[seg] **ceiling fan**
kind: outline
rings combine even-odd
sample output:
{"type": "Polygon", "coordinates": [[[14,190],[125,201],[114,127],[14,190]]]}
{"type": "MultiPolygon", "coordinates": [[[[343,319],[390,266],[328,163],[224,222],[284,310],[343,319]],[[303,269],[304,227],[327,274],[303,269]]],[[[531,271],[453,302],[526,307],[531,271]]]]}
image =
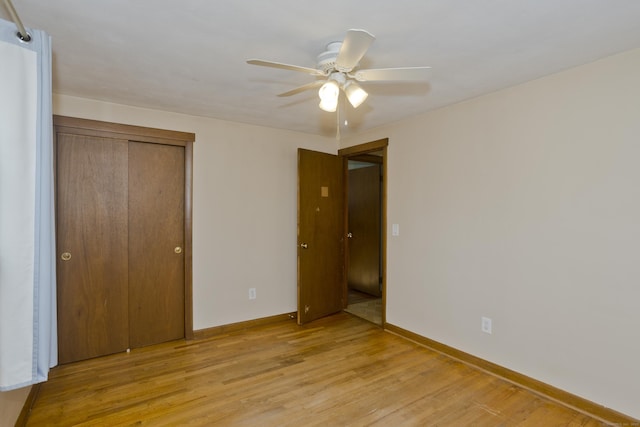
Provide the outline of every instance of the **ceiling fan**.
{"type": "Polygon", "coordinates": [[[247,59],[248,64],[302,72],[319,78],[317,80],[278,95],[282,97],[294,95],[304,91],[320,87],[318,92],[320,99],[319,107],[323,110],[329,112],[336,112],[340,91],[344,92],[350,104],[355,108],[361,105],[368,95],[357,82],[386,81],[422,81],[428,78],[428,70],[432,67],[415,67],[368,69],[358,69],[359,62],[375,39],[373,35],[363,29],[350,29],[347,33],[343,41],[331,42],[326,47],[326,51],[318,55],[316,68],[305,67],[258,59],[247,59]]]}

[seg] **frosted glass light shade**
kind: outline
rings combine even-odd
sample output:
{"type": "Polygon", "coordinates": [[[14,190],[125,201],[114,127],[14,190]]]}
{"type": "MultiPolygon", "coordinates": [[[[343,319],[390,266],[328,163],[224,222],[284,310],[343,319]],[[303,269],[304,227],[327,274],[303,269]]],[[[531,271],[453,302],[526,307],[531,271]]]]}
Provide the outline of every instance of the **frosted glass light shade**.
{"type": "Polygon", "coordinates": [[[330,80],[321,87],[318,93],[321,100],[319,106],[323,110],[329,112],[336,112],[339,94],[340,89],[338,84],[334,81],[330,80]]]}
{"type": "Polygon", "coordinates": [[[356,108],[362,104],[366,99],[368,97],[368,93],[361,88],[356,82],[350,81],[345,87],[345,92],[348,99],[352,106],[356,108]]]}

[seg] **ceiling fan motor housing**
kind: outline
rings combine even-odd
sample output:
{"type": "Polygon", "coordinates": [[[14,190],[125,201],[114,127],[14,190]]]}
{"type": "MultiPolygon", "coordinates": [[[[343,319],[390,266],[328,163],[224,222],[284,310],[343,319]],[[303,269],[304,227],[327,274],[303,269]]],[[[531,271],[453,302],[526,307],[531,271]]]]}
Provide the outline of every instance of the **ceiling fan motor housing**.
{"type": "Polygon", "coordinates": [[[337,41],[329,43],[326,47],[326,51],[322,53],[317,56],[317,68],[321,70],[326,74],[328,74],[335,69],[336,61],[339,52],[342,45],[342,41],[337,41]]]}

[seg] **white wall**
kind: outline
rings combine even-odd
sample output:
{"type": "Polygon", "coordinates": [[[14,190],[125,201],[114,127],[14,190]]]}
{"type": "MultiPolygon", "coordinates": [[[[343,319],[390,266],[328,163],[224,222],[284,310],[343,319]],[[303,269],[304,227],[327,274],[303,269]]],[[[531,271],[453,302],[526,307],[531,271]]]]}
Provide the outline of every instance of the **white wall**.
{"type": "Polygon", "coordinates": [[[17,420],[21,412],[31,390],[31,386],[12,390],[10,391],[0,392],[0,426],[13,426],[17,420]]]}
{"type": "MultiPolygon", "coordinates": [[[[388,322],[486,359],[640,419],[640,340],[637,332],[640,325],[640,219],[640,84],[640,50],[635,50],[352,137],[343,143],[343,147],[388,137],[388,224],[400,223],[401,236],[388,238],[388,322]],[[493,335],[480,333],[480,316],[493,318],[493,335]]],[[[296,148],[301,147],[330,152],[337,150],[334,139],[57,95],[53,105],[57,114],[197,133],[194,149],[194,329],[200,329],[296,310],[296,148]],[[247,288],[257,287],[258,300],[248,301],[247,288]]]]}
{"type": "Polygon", "coordinates": [[[196,133],[194,146],[193,253],[194,330],[296,311],[297,151],[298,147],[335,153],[338,147],[335,139],[217,120],[125,106],[66,96],[58,95],[54,97],[54,114],[196,133]],[[248,290],[251,286],[257,288],[257,300],[248,300],[248,290]]]}
{"type": "Polygon", "coordinates": [[[467,352],[640,419],[640,183],[640,50],[636,50],[445,108],[343,141],[343,147],[388,137],[388,225],[399,223],[400,237],[388,237],[387,322],[467,352]],[[483,334],[480,328],[481,315],[493,318],[493,335],[483,334]]]}

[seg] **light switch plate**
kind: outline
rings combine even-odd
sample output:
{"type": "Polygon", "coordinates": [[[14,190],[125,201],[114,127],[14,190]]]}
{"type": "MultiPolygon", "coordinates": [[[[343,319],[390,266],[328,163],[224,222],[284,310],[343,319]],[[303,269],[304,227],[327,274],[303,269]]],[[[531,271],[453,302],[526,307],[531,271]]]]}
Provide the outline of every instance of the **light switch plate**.
{"type": "Polygon", "coordinates": [[[492,334],[492,322],[491,318],[486,317],[482,316],[484,317],[481,317],[481,328],[482,332],[489,334],[492,334]]]}

